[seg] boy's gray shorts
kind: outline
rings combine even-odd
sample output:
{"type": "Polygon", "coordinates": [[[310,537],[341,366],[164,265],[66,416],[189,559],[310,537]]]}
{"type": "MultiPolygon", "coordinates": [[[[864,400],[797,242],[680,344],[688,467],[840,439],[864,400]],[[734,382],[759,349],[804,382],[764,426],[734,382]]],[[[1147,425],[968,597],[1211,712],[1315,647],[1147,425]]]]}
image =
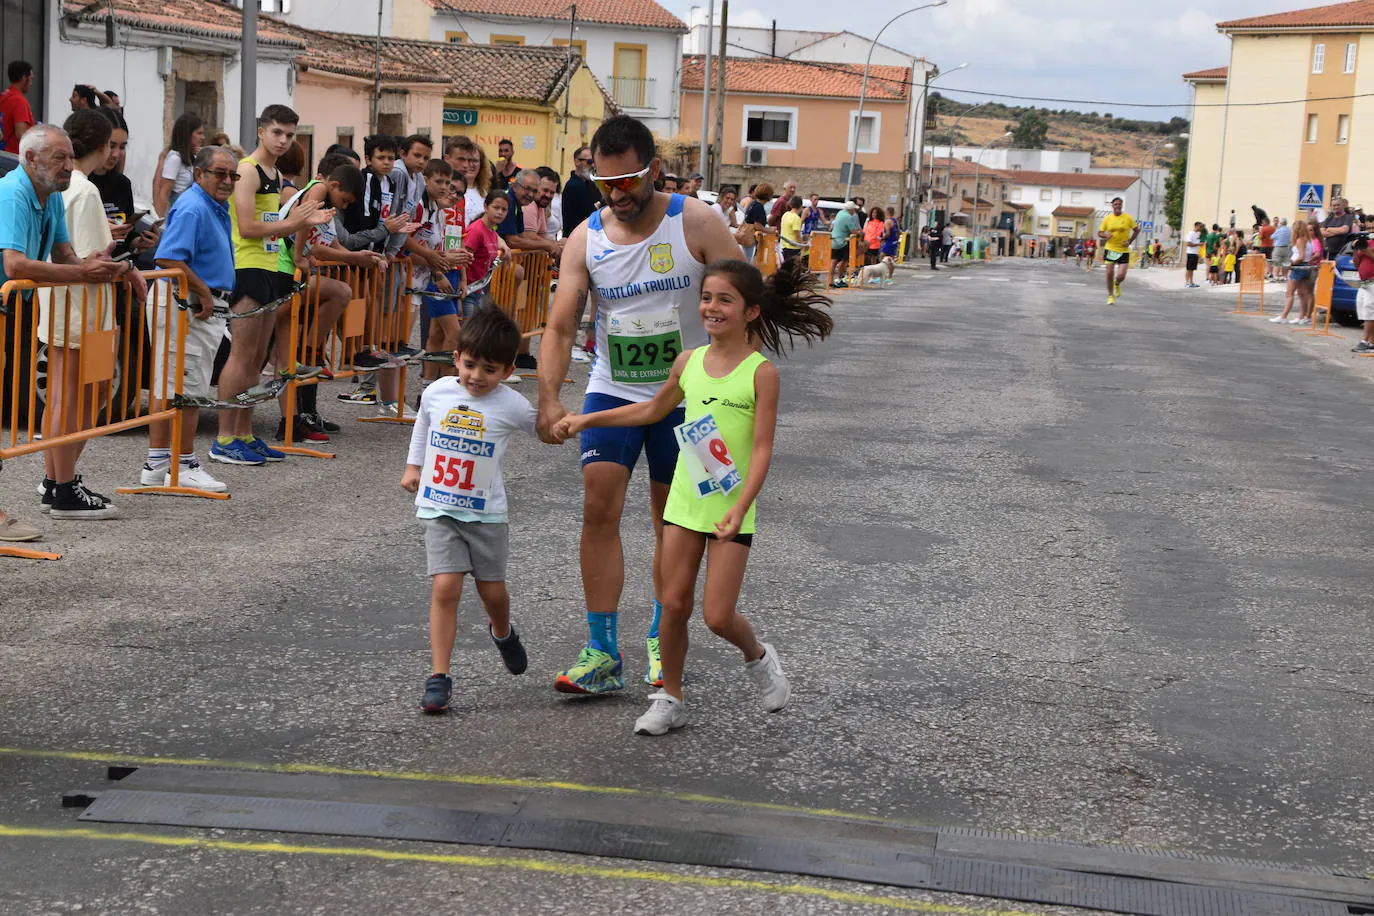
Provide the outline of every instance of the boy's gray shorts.
{"type": "Polygon", "coordinates": [[[420,520],[424,530],[427,559],[427,571],[430,576],[447,573],[471,573],[476,580],[494,582],[505,581],[508,550],[508,525],[504,523],[489,523],[462,521],[445,516],[420,520]]]}

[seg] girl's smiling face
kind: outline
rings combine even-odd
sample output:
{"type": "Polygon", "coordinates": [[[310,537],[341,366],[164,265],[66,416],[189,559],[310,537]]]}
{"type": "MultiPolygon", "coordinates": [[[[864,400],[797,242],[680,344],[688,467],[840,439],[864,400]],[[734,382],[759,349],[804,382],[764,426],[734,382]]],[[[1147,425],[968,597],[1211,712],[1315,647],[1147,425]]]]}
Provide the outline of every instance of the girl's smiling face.
{"type": "Polygon", "coordinates": [[[759,306],[747,304],[736,288],[724,276],[712,275],[704,279],[699,302],[699,313],[706,331],[713,339],[725,335],[745,332],[749,322],[758,317],[759,306]]]}

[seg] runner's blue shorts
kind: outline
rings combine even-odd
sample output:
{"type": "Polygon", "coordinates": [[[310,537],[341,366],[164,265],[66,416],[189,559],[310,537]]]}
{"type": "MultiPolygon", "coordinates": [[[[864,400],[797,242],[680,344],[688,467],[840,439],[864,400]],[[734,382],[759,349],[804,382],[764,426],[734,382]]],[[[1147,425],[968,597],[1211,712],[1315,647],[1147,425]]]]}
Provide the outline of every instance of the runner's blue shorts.
{"type": "MultiPolygon", "coordinates": [[[[633,471],[641,452],[645,453],[651,481],[670,485],[675,471],[679,451],[674,431],[685,420],[685,408],[678,407],[662,420],[654,424],[636,427],[597,427],[585,429],[580,433],[581,466],[603,461],[615,462],[633,471]]],[[[591,413],[628,405],[635,402],[600,393],[588,393],[585,398],[582,413],[591,413]]]]}

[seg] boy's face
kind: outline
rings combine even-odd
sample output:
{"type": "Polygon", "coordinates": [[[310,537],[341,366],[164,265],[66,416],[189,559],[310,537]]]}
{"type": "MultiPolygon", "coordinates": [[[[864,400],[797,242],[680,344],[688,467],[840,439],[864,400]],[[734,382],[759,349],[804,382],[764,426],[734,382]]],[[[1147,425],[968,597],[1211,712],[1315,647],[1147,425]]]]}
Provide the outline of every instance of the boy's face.
{"type": "Polygon", "coordinates": [[[296,125],[286,125],[273,121],[266,124],[258,129],[259,141],[263,149],[273,156],[278,157],[282,156],[293,143],[296,133],[296,125]]]}
{"type": "Polygon", "coordinates": [[[436,174],[426,178],[426,190],[431,200],[441,202],[447,198],[448,192],[451,182],[450,177],[442,174],[436,174]]]}
{"type": "Polygon", "coordinates": [[[396,155],[393,149],[374,149],[372,155],[368,157],[368,164],[374,173],[385,175],[390,173],[395,163],[396,155]]]}
{"type": "Polygon", "coordinates": [[[355,195],[341,189],[339,183],[335,181],[326,181],[327,193],[327,198],[330,206],[341,211],[352,205],[355,201],[355,195]]]}
{"type": "Polygon", "coordinates": [[[455,361],[461,383],[467,392],[475,397],[484,395],[493,391],[501,382],[510,377],[514,369],[514,364],[504,365],[485,359],[479,359],[465,352],[461,352],[456,355],[455,361]]]}
{"type": "Polygon", "coordinates": [[[420,142],[412,143],[404,158],[405,164],[410,174],[418,174],[422,172],[429,161],[432,148],[420,142]]]}

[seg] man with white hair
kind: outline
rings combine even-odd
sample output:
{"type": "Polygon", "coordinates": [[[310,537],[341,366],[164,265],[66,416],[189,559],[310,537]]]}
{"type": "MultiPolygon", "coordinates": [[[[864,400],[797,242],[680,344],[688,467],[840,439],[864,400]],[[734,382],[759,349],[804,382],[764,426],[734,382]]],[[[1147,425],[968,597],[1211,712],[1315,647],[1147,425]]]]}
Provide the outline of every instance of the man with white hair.
{"type": "MultiPolygon", "coordinates": [[[[133,271],[132,262],[112,262],[109,249],[96,251],[84,258],[77,256],[71,244],[62,194],[71,184],[74,161],[72,144],[65,131],[52,124],[37,124],[26,132],[19,142],[20,167],[0,179],[0,286],[10,279],[62,284],[109,283],[133,271]]],[[[60,475],[54,500],[66,508],[89,506],[94,513],[106,507],[100,496],[85,489],[75,476],[60,475]]],[[[0,541],[35,541],[42,533],[0,511],[0,541]]]]}

